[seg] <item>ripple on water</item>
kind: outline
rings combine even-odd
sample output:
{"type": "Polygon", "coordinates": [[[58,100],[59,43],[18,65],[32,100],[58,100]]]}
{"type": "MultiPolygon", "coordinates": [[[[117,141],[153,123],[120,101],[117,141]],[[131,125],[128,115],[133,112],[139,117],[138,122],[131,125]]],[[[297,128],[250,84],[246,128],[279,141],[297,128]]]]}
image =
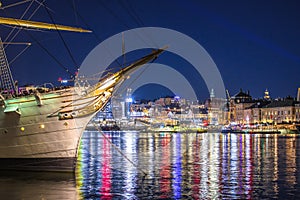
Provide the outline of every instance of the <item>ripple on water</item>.
{"type": "Polygon", "coordinates": [[[292,198],[297,199],[299,195],[299,176],[300,138],[296,136],[285,137],[276,135],[216,134],[212,133],[206,134],[194,134],[166,133],[162,134],[152,133],[129,133],[123,132],[116,135],[110,133],[106,136],[125,154],[122,155],[100,135],[89,137],[83,137],[81,148],[82,160],[78,166],[81,170],[82,182],[78,187],[84,198],[121,199],[271,199],[283,199],[292,198]],[[143,172],[147,173],[146,177],[143,172]]]}

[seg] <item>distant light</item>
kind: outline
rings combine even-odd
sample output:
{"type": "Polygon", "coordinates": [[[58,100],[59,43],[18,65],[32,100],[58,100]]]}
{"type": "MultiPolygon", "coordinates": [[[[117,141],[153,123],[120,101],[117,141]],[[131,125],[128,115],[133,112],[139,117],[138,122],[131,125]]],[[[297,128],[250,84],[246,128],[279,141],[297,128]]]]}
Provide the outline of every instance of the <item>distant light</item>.
{"type": "Polygon", "coordinates": [[[58,79],[58,82],[64,83],[68,83],[68,80],[64,79],[63,80],[60,76],[58,79]]]}
{"type": "Polygon", "coordinates": [[[128,103],[132,103],[133,101],[133,99],[131,98],[127,98],[124,100],[128,103]]]}
{"type": "Polygon", "coordinates": [[[26,128],[22,127],[20,129],[22,132],[26,130],[24,129],[26,128]]]}
{"type": "Polygon", "coordinates": [[[249,116],[247,114],[246,119],[247,123],[249,123],[249,116]]]}
{"type": "Polygon", "coordinates": [[[41,129],[44,129],[45,127],[44,123],[43,125],[42,123],[40,126],[41,129]]]}

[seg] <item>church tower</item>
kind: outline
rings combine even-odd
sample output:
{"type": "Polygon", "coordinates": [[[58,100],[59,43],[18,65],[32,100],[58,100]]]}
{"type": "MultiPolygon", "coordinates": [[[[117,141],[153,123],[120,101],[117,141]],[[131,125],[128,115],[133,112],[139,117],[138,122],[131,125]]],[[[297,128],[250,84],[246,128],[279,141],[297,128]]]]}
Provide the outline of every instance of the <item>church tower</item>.
{"type": "Polygon", "coordinates": [[[269,100],[270,98],[269,91],[266,89],[264,93],[264,99],[269,100]]]}
{"type": "Polygon", "coordinates": [[[216,98],[215,97],[215,93],[213,88],[212,87],[210,94],[210,99],[216,98]]]}

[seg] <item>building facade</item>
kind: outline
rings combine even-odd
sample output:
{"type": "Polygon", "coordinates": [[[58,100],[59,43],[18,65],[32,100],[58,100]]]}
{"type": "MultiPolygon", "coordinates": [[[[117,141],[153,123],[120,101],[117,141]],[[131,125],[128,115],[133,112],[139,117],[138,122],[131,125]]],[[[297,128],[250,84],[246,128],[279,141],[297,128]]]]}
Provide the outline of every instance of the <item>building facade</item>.
{"type": "Polygon", "coordinates": [[[240,124],[252,123],[272,123],[276,124],[285,123],[300,123],[300,102],[296,99],[289,97],[282,99],[271,99],[268,90],[265,91],[263,99],[254,99],[250,96],[249,92],[246,93],[241,90],[241,91],[230,99],[229,114],[231,122],[236,122],[240,124]]]}

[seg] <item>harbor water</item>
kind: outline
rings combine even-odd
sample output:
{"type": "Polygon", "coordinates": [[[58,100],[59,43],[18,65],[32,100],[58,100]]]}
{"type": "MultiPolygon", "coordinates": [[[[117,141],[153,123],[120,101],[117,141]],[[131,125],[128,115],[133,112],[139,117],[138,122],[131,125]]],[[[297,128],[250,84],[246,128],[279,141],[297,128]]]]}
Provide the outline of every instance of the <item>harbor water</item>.
{"type": "Polygon", "coordinates": [[[81,140],[79,156],[75,173],[60,173],[0,172],[0,196],[4,199],[300,199],[300,135],[264,134],[179,133],[150,133],[128,132],[107,132],[102,134],[95,131],[86,131],[81,140]]]}

